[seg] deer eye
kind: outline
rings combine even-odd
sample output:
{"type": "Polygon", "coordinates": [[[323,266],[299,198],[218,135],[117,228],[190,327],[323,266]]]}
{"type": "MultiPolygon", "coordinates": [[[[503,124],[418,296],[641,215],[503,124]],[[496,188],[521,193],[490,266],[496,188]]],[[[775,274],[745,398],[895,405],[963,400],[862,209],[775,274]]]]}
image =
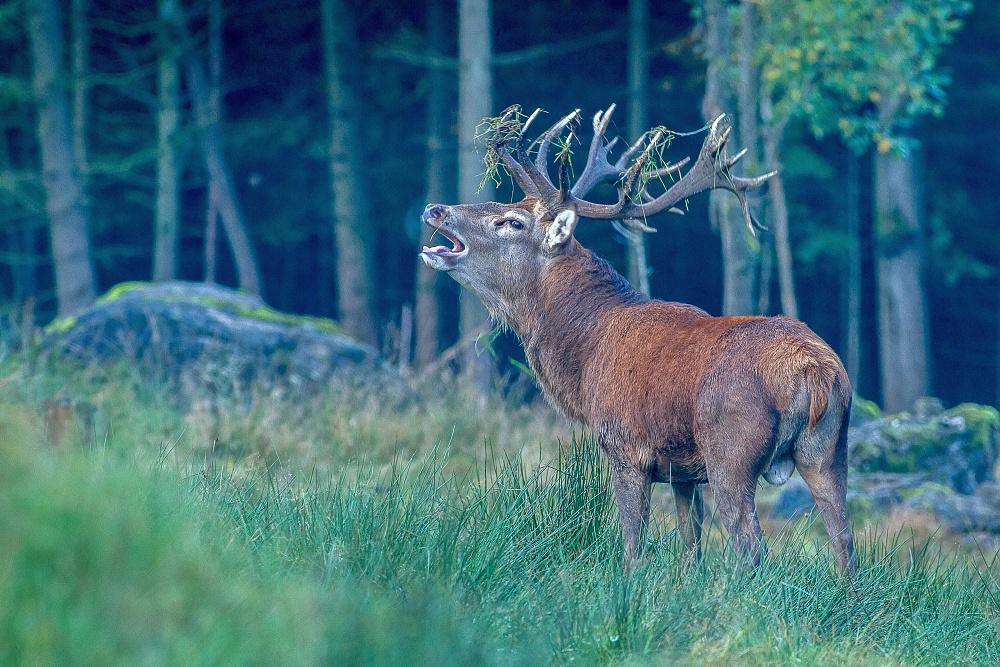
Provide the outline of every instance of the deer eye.
{"type": "Polygon", "coordinates": [[[510,219],[508,222],[511,227],[516,230],[521,230],[525,227],[522,222],[516,219],[510,219]]]}

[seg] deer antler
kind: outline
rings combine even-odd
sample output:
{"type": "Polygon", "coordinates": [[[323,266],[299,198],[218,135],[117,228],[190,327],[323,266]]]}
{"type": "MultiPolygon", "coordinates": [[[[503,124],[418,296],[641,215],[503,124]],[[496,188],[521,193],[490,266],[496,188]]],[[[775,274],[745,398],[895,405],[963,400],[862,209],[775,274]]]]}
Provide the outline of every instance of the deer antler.
{"type": "MultiPolygon", "coordinates": [[[[745,220],[752,230],[762,228],[751,215],[746,191],[760,186],[774,175],[774,171],[752,178],[734,176],[730,171],[746,152],[746,149],[729,158],[724,149],[731,133],[731,127],[723,125],[724,114],[713,120],[695,163],[678,180],[657,197],[649,194],[648,187],[651,182],[679,173],[690,162],[689,158],[655,169],[646,168],[667,139],[663,130],[647,132],[628,148],[612,163],[610,157],[618,138],[605,142],[605,135],[615,108],[614,103],[605,110],[597,112],[593,119],[593,133],[586,165],[572,188],[566,186],[566,158],[561,158],[559,188],[553,183],[548,172],[548,150],[552,141],[579,118],[579,109],[562,118],[539,136],[537,152],[532,163],[523,147],[524,134],[540,112],[536,109],[513,138],[493,137],[490,147],[498,152],[505,167],[526,194],[539,197],[553,211],[573,206],[579,215],[595,219],[643,219],[666,210],[678,211],[673,207],[684,200],[707,190],[724,189],[734,193],[739,198],[745,220]],[[594,188],[603,182],[617,182],[619,200],[612,204],[594,203],[583,198],[594,188]]],[[[501,117],[501,121],[515,120],[520,110],[514,106],[501,117]]]]}

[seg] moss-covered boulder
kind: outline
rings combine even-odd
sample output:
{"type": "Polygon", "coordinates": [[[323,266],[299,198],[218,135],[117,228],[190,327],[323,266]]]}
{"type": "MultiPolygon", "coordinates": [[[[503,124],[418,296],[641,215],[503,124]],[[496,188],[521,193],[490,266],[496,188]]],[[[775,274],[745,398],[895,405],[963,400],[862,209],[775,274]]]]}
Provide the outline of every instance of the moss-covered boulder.
{"type": "Polygon", "coordinates": [[[921,399],[912,411],[852,422],[849,437],[851,471],[857,473],[886,473],[921,476],[931,481],[943,484],[962,494],[972,494],[979,484],[994,479],[993,469],[1000,455],[1000,414],[991,406],[964,403],[946,411],[935,399],[921,399]]]}
{"type": "Polygon", "coordinates": [[[939,486],[922,489],[912,495],[905,503],[907,507],[932,514],[951,531],[956,533],[977,532],[1000,534],[1000,486],[995,482],[987,482],[980,485],[974,495],[963,495],[939,486]]]}
{"type": "Polygon", "coordinates": [[[153,284],[129,283],[116,286],[89,308],[73,317],[56,320],[46,330],[42,345],[46,354],[67,357],[86,363],[125,362],[169,379],[211,374],[237,380],[276,382],[292,387],[310,387],[336,376],[351,375],[368,378],[392,375],[379,360],[375,350],[342,334],[336,323],[326,319],[293,315],[270,309],[260,298],[222,287],[196,283],[170,282],[153,284]]]}

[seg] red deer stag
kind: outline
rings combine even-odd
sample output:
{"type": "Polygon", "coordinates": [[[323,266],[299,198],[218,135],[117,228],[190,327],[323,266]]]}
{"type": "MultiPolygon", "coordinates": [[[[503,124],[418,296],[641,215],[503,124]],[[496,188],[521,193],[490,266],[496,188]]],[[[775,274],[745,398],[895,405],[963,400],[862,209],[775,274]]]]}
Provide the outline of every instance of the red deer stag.
{"type": "Polygon", "coordinates": [[[493,317],[518,334],[530,365],[548,398],[567,415],[591,427],[609,461],[628,563],[638,554],[648,516],[652,482],[672,484],[680,530],[687,546],[699,556],[702,513],[698,484],[711,483],[719,515],[737,552],[756,565],[764,542],[754,504],[759,475],[774,484],[784,484],[796,467],[811,491],[825,523],[840,570],[851,578],[856,570],[852,531],[846,514],[847,426],[852,394],[851,384],[838,355],[803,323],[784,317],[714,317],[691,305],[646,299],[609,265],[572,236],[579,219],[646,219],[706,190],[724,188],[739,197],[747,223],[754,226],[745,192],[771,177],[743,178],[730,174],[741,153],[729,158],[725,149],[729,133],[721,116],[713,123],[693,165],[658,196],[648,194],[648,184],[664,176],[680,175],[689,159],[659,168],[654,159],[667,141],[662,131],[649,131],[613,162],[609,156],[617,140],[604,141],[614,105],[595,115],[587,163],[574,184],[568,184],[567,150],[560,152],[558,186],[550,180],[548,152],[553,141],[569,142],[580,112],[563,117],[525,150],[524,135],[537,111],[525,122],[516,106],[492,122],[487,155],[501,162],[527,197],[512,205],[492,202],[450,206],[430,203],[423,213],[424,221],[452,245],[422,248],[421,259],[431,268],[446,272],[480,298],[493,317]],[[616,182],[618,202],[604,205],[584,199],[596,185],[616,182]],[[527,152],[537,145],[533,161],[527,152]]]}

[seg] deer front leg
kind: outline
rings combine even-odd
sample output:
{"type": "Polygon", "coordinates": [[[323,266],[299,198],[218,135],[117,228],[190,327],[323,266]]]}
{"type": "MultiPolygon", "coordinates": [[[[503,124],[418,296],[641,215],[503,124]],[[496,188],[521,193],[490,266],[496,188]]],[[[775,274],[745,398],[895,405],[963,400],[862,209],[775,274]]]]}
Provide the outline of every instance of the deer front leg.
{"type": "Polygon", "coordinates": [[[640,552],[649,514],[649,504],[651,484],[651,477],[648,471],[643,471],[630,464],[612,462],[612,481],[616,503],[619,509],[624,548],[624,559],[627,567],[637,556],[640,552]]]}
{"type": "Polygon", "coordinates": [[[696,483],[690,482],[671,482],[674,495],[678,522],[677,529],[684,542],[688,557],[693,557],[694,562],[701,561],[701,536],[703,517],[703,506],[702,495],[696,483]]]}

